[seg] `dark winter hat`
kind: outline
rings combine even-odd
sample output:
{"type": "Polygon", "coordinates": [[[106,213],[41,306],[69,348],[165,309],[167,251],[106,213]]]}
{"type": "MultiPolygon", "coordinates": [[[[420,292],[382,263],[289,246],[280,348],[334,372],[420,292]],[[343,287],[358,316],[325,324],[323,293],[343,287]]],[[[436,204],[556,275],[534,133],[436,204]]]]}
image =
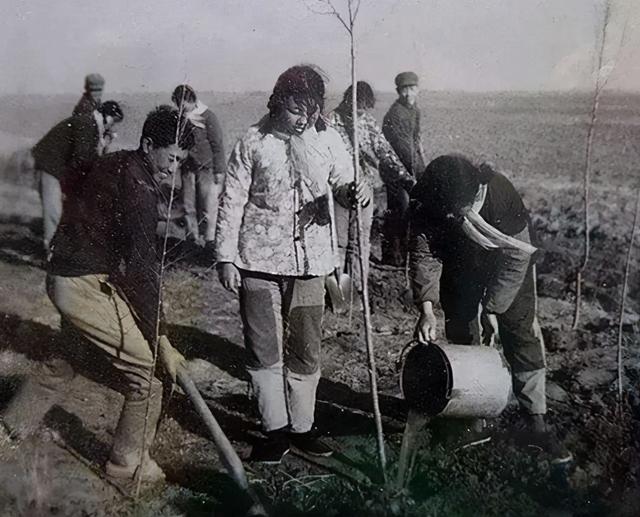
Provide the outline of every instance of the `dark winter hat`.
{"type": "Polygon", "coordinates": [[[407,86],[411,86],[418,85],[418,76],[414,72],[409,71],[403,72],[398,74],[395,79],[395,83],[397,88],[401,88],[407,86]]]}
{"type": "Polygon", "coordinates": [[[104,89],[105,80],[101,74],[97,73],[90,73],[85,78],[85,90],[90,91],[100,91],[104,89]]]}

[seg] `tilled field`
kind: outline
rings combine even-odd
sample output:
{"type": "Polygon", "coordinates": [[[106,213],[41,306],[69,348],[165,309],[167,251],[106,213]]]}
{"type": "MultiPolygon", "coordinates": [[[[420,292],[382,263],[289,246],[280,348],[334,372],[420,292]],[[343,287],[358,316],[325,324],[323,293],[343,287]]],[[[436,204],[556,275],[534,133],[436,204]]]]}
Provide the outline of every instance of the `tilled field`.
{"type": "MultiPolygon", "coordinates": [[[[333,472],[309,464],[290,454],[280,467],[246,465],[253,484],[275,507],[273,515],[637,515],[640,459],[638,381],[640,366],[637,344],[637,263],[624,330],[624,403],[616,400],[616,310],[632,204],[628,194],[614,189],[600,189],[599,219],[593,233],[594,249],[580,329],[572,332],[573,292],[571,273],[580,240],[577,208],[568,202],[576,193],[561,189],[541,191],[525,184],[525,194],[546,251],[539,262],[541,323],[547,340],[550,418],[576,458],[571,468],[559,475],[551,470],[544,454],[520,449],[511,442],[511,431],[517,424],[517,412],[512,404],[497,423],[497,438],[488,446],[459,451],[427,444],[420,450],[412,483],[401,493],[385,493],[374,486],[356,485],[333,472]]],[[[213,446],[185,397],[176,392],[163,419],[154,452],[170,481],[165,489],[145,493],[136,503],[99,476],[100,466],[106,460],[122,397],[80,375],[74,380],[69,397],[48,414],[44,433],[0,454],[0,515],[239,515],[243,502],[224,475],[213,446]]],[[[192,376],[243,459],[258,433],[258,422],[248,391],[237,299],[222,289],[211,269],[185,261],[170,269],[164,286],[172,338],[188,359],[192,376]]],[[[32,371],[35,352],[56,338],[58,318],[44,291],[44,273],[38,261],[38,199],[33,191],[4,185],[0,229],[0,405],[7,401],[23,375],[32,371]]],[[[376,477],[375,452],[361,314],[356,308],[352,319],[327,313],[317,423],[356,470],[376,477]]],[[[403,346],[410,340],[416,315],[407,302],[404,272],[373,265],[371,282],[374,333],[381,398],[392,474],[407,412],[399,395],[397,364],[403,346]]]]}

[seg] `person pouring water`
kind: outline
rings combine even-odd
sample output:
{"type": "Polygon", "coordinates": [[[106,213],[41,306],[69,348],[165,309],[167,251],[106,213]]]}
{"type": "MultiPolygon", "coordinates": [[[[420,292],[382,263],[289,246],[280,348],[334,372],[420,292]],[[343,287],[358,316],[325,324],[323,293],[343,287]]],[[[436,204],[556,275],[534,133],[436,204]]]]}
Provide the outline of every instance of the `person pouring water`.
{"type": "Polygon", "coordinates": [[[444,313],[444,335],[450,343],[462,345],[492,344],[494,337],[499,334],[504,353],[511,370],[513,391],[522,410],[528,444],[538,446],[552,455],[554,464],[572,460],[571,453],[562,446],[544,420],[547,411],[545,387],[546,367],[544,344],[536,315],[537,301],[533,255],[536,249],[531,243],[530,217],[522,199],[510,181],[486,163],[477,167],[463,156],[445,154],[429,163],[411,194],[410,274],[414,300],[420,313],[415,332],[416,339],[427,344],[438,338],[438,322],[433,308],[439,303],[444,313]]]}

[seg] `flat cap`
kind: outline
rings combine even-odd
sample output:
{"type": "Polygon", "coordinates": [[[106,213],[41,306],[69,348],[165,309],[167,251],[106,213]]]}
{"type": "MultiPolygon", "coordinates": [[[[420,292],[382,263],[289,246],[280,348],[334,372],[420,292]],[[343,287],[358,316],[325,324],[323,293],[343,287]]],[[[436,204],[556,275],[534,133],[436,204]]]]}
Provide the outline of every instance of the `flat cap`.
{"type": "Polygon", "coordinates": [[[418,76],[414,72],[409,71],[403,72],[398,74],[395,79],[395,83],[397,88],[401,88],[401,87],[418,85],[418,76]]]}
{"type": "Polygon", "coordinates": [[[101,90],[104,88],[105,80],[101,74],[95,73],[90,73],[85,78],[85,90],[101,90]]]}

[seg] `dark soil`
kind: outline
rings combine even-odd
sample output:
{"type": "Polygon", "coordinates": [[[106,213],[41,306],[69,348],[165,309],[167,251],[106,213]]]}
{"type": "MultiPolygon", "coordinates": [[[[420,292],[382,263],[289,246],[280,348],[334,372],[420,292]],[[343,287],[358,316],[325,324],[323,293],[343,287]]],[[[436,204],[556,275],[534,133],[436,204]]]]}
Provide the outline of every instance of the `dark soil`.
{"type": "MultiPolygon", "coordinates": [[[[566,191],[538,192],[528,197],[545,250],[539,264],[540,286],[540,317],[547,343],[550,419],[576,458],[568,472],[553,472],[545,455],[521,449],[510,440],[520,418],[513,403],[497,422],[498,436],[490,446],[455,452],[435,445],[421,449],[410,489],[401,493],[386,493],[375,487],[357,486],[336,474],[289,455],[278,468],[245,464],[254,487],[272,503],[276,515],[637,515],[640,496],[638,478],[640,463],[638,377],[638,351],[631,346],[637,341],[637,261],[624,333],[624,401],[619,405],[616,396],[616,314],[631,205],[626,195],[611,189],[603,192],[603,213],[594,228],[594,250],[579,331],[570,331],[574,292],[571,280],[579,250],[579,220],[575,207],[562,204],[566,191]]],[[[168,475],[165,489],[144,493],[137,502],[124,496],[98,474],[108,452],[121,402],[120,395],[79,374],[73,382],[69,397],[47,414],[46,432],[0,454],[0,515],[240,515],[245,503],[223,472],[214,447],[188,401],[179,392],[173,396],[152,452],[168,475]]],[[[239,454],[245,459],[259,433],[257,416],[248,392],[237,299],[221,288],[213,271],[184,261],[168,270],[165,290],[171,337],[188,359],[190,373],[239,454]]],[[[21,204],[4,203],[0,219],[0,407],[7,401],[24,375],[32,371],[38,350],[57,339],[58,316],[44,294],[44,271],[40,268],[37,199],[34,192],[7,186],[4,200],[20,195],[21,204]]],[[[377,478],[374,435],[361,313],[356,309],[350,324],[348,316],[326,315],[322,378],[318,394],[317,424],[357,469],[377,478]]],[[[398,388],[398,363],[403,346],[411,340],[416,315],[407,296],[404,271],[373,265],[370,282],[377,369],[392,474],[407,412],[398,388]]]]}

